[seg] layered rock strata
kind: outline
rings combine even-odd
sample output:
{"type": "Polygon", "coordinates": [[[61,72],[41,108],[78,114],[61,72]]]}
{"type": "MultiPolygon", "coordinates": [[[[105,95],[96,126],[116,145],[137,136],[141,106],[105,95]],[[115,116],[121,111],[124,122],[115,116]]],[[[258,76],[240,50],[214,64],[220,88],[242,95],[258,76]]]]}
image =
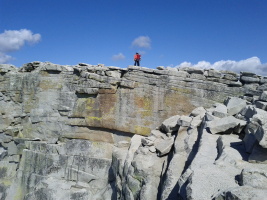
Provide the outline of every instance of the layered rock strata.
{"type": "Polygon", "coordinates": [[[208,107],[217,102],[221,102],[228,96],[236,96],[245,95],[249,98],[254,95],[259,96],[259,91],[265,88],[266,80],[262,77],[253,78],[251,74],[241,74],[240,79],[238,74],[231,72],[221,72],[214,70],[204,70],[192,68],[186,69],[170,69],[160,70],[131,66],[126,69],[114,67],[106,67],[102,65],[95,65],[80,64],[76,66],[64,66],[47,63],[32,62],[27,64],[20,68],[4,65],[0,65],[0,94],[1,102],[0,131],[7,130],[16,137],[19,131],[24,137],[33,138],[54,142],[60,138],[84,138],[96,140],[106,138],[106,142],[114,142],[114,131],[122,133],[130,133],[146,135],[168,117],[179,114],[188,114],[195,108],[201,106],[208,107]],[[98,138],[97,130],[101,130],[105,137],[98,138]],[[94,130],[89,129],[94,126],[94,130]]]}
{"type": "Polygon", "coordinates": [[[265,192],[266,176],[265,168],[266,156],[266,91],[267,78],[244,72],[239,75],[232,72],[221,72],[214,70],[203,70],[195,68],[173,69],[158,68],[159,70],[130,66],[126,69],[99,65],[95,66],[82,63],[76,66],[63,66],[50,63],[33,62],[18,68],[8,65],[0,65],[0,187],[0,199],[125,199],[193,199],[242,197],[249,187],[249,194],[258,198],[265,192]],[[256,178],[260,179],[264,186],[255,183],[256,178]],[[242,99],[234,98],[243,95],[242,99]],[[227,96],[233,96],[225,101],[227,96]]]}

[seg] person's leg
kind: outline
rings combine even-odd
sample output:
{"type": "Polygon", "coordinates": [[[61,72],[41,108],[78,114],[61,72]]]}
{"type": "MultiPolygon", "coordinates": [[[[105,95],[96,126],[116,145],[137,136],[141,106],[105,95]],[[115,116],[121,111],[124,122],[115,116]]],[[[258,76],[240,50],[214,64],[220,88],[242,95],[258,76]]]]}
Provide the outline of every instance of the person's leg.
{"type": "Polygon", "coordinates": [[[137,62],[135,59],[134,66],[136,66],[137,62]]]}
{"type": "Polygon", "coordinates": [[[140,66],[139,59],[137,62],[137,66],[140,66]]]}

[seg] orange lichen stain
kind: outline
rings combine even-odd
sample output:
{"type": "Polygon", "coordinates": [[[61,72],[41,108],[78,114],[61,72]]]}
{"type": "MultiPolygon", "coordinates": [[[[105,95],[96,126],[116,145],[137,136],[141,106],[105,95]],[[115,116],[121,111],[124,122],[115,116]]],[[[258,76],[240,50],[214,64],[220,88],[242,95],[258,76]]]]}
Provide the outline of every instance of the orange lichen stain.
{"type": "Polygon", "coordinates": [[[151,129],[147,127],[139,126],[135,126],[134,129],[134,133],[137,134],[145,136],[147,136],[151,133],[151,129]]]}
{"type": "Polygon", "coordinates": [[[169,115],[165,117],[167,117],[175,115],[187,115],[191,113],[191,112],[195,107],[191,102],[188,96],[185,94],[175,91],[171,91],[167,93],[166,93],[164,97],[164,102],[165,108],[168,114],[166,115],[169,115]]]}
{"type": "Polygon", "coordinates": [[[146,97],[146,96],[144,97],[136,96],[134,100],[135,102],[136,107],[137,105],[137,114],[138,112],[141,116],[141,118],[150,117],[152,116],[153,112],[153,102],[150,97],[146,97]]]}

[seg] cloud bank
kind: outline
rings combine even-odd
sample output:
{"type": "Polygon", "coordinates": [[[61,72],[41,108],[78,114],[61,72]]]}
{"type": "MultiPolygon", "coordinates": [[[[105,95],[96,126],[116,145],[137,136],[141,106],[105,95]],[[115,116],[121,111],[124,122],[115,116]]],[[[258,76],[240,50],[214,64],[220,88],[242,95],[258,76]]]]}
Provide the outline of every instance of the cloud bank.
{"type": "Polygon", "coordinates": [[[132,46],[134,47],[145,48],[149,48],[147,49],[151,48],[151,39],[147,36],[140,36],[135,39],[134,40],[132,43],[132,46]]]}
{"type": "Polygon", "coordinates": [[[12,57],[8,55],[7,54],[7,53],[20,50],[25,44],[33,44],[38,43],[41,39],[41,35],[39,34],[33,34],[30,30],[24,29],[20,29],[22,30],[6,30],[2,33],[0,35],[0,63],[5,63],[12,59],[12,57]]]}
{"type": "Polygon", "coordinates": [[[174,67],[180,68],[183,67],[197,67],[205,69],[206,68],[212,68],[218,70],[224,70],[233,71],[239,73],[242,71],[251,72],[252,72],[259,75],[267,76],[267,63],[261,63],[260,59],[257,57],[252,57],[247,59],[238,61],[228,60],[224,60],[218,61],[212,64],[210,62],[204,61],[200,61],[196,64],[193,64],[189,62],[184,62],[174,67]]]}
{"type": "Polygon", "coordinates": [[[125,57],[122,53],[118,53],[118,54],[112,56],[112,60],[114,61],[118,61],[126,59],[125,58],[125,57]]]}

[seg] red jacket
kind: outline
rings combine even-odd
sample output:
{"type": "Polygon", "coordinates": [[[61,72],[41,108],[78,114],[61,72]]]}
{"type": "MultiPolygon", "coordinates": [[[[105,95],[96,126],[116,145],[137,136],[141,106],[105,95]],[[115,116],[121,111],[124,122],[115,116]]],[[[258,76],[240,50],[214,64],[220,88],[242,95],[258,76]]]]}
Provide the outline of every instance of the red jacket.
{"type": "Polygon", "coordinates": [[[141,59],[141,55],[139,54],[135,54],[134,56],[134,60],[140,60],[141,59]]]}

